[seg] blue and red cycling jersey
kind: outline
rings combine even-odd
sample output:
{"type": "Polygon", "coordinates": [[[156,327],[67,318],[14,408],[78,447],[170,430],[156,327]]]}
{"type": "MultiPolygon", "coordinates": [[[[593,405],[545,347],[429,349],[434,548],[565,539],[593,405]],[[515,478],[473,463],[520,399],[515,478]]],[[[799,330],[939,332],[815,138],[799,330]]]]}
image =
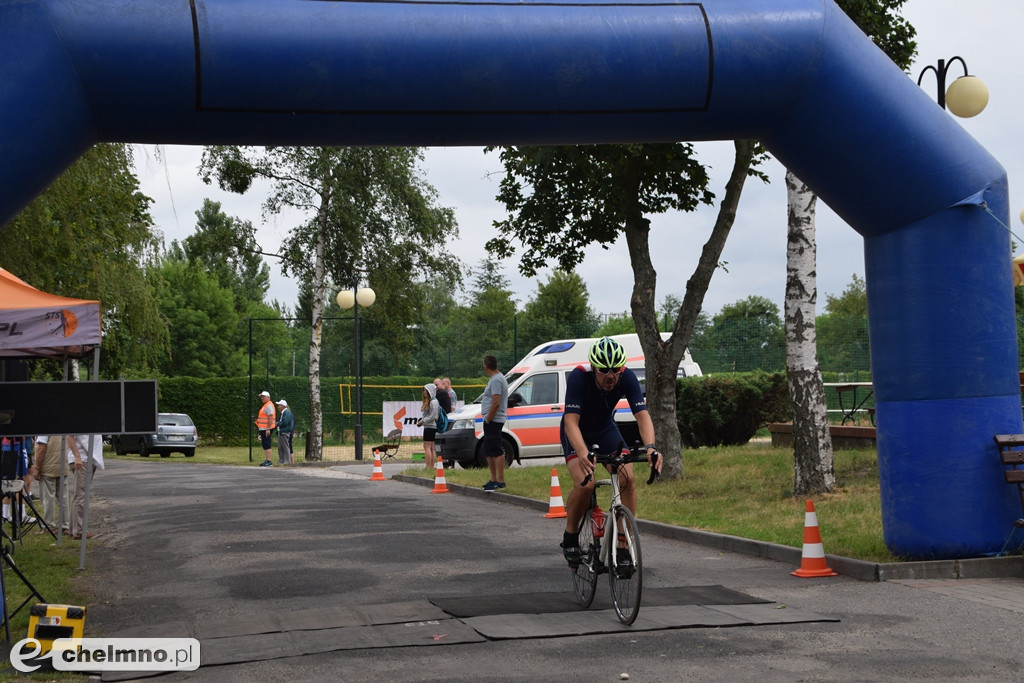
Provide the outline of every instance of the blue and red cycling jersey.
{"type": "MultiPolygon", "coordinates": [[[[586,443],[599,445],[605,453],[617,446],[623,440],[613,419],[618,402],[625,396],[630,409],[634,413],[647,410],[645,399],[641,390],[639,380],[631,369],[625,367],[614,387],[607,394],[597,386],[594,370],[578,366],[570,372],[566,382],[565,414],[579,414],[579,427],[586,443]]],[[[568,458],[574,455],[574,450],[564,434],[564,415],[560,429],[563,451],[568,458]]]]}

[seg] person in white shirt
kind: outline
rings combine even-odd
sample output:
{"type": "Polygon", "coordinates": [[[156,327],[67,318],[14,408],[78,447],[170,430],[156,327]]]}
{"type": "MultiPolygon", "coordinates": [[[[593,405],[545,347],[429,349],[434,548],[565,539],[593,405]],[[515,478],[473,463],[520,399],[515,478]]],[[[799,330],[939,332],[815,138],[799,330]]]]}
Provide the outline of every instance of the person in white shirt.
{"type": "MultiPolygon", "coordinates": [[[[70,466],[69,482],[68,486],[70,498],[69,511],[71,536],[75,539],[81,539],[83,533],[87,478],[93,476],[96,470],[105,469],[102,454],[102,437],[98,435],[79,435],[69,440],[69,447],[68,462],[70,466]]],[[[92,538],[95,534],[86,532],[86,538],[92,538]]]]}

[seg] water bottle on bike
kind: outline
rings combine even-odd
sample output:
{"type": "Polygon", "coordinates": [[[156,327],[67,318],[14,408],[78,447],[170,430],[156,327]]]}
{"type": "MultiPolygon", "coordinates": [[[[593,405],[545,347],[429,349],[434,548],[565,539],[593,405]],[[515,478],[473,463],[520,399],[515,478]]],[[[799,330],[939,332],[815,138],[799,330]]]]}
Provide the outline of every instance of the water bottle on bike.
{"type": "Polygon", "coordinates": [[[591,517],[593,536],[595,538],[603,538],[604,534],[606,518],[603,510],[599,507],[595,505],[592,511],[591,517]]]}

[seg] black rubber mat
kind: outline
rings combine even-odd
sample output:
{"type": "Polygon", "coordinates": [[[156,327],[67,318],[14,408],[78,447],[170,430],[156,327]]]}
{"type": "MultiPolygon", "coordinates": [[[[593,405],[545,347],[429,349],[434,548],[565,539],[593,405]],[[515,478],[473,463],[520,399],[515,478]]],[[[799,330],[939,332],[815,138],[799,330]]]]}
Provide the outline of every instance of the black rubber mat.
{"type": "MultiPolygon", "coordinates": [[[[213,620],[189,624],[181,622],[145,626],[117,635],[121,637],[197,637],[200,641],[202,667],[267,660],[341,650],[454,644],[486,641],[484,637],[460,620],[451,618],[426,600],[347,608],[339,607],[277,613],[254,618],[213,620]]],[[[107,671],[102,674],[102,681],[116,681],[158,676],[164,672],[135,672],[107,671]]]]}
{"type": "Polygon", "coordinates": [[[645,599],[636,621],[630,626],[621,625],[613,610],[599,610],[534,614],[498,614],[462,619],[467,625],[492,640],[572,636],[605,633],[708,627],[713,628],[808,622],[840,621],[836,618],[792,609],[773,603],[714,606],[688,605],[648,606],[645,599]]]}
{"type": "MultiPolygon", "coordinates": [[[[251,617],[146,625],[117,635],[121,637],[195,637],[201,641],[201,665],[205,667],[266,660],[342,650],[443,645],[506,639],[550,637],[681,628],[743,626],[818,621],[835,621],[839,619],[793,610],[719,585],[645,589],[640,614],[633,626],[623,626],[616,617],[606,590],[599,591],[591,608],[583,610],[568,592],[434,598],[430,600],[350,607],[335,607],[264,614],[251,617]]],[[[157,672],[103,672],[102,681],[113,681],[161,675],[157,672]]]]}
{"type": "Polygon", "coordinates": [[[270,612],[241,619],[235,617],[160,624],[146,624],[118,634],[123,637],[193,637],[203,641],[210,639],[301,631],[320,630],[348,627],[403,623],[445,619],[449,616],[440,609],[426,601],[410,601],[395,603],[347,607],[339,606],[305,610],[270,612]]]}
{"type": "Polygon", "coordinates": [[[267,634],[256,636],[239,636],[201,641],[202,666],[210,666],[273,659],[342,650],[396,647],[441,645],[459,643],[482,642],[485,638],[458,619],[443,619],[401,624],[386,624],[267,634]]]}
{"type": "MultiPolygon", "coordinates": [[[[430,602],[451,616],[465,618],[505,614],[532,614],[574,612],[582,609],[570,591],[556,592],[459,597],[429,598],[430,602]]],[[[691,605],[730,605],[763,603],[767,601],[718,585],[656,588],[644,588],[641,601],[644,607],[691,605]]],[[[609,591],[606,582],[600,582],[590,610],[612,609],[612,605],[609,591]]]]}

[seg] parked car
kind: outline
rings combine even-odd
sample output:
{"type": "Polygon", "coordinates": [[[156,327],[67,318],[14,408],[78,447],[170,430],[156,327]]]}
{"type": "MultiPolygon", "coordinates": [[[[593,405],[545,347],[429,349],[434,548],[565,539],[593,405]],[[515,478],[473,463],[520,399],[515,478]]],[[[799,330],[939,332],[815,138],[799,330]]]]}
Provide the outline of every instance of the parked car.
{"type": "Polygon", "coordinates": [[[157,417],[157,432],[153,434],[120,434],[111,436],[111,444],[116,454],[138,453],[143,457],[147,457],[152,453],[157,453],[162,457],[169,457],[174,452],[180,452],[186,457],[193,457],[198,439],[197,430],[192,420],[187,414],[177,413],[159,413],[157,417]]]}

